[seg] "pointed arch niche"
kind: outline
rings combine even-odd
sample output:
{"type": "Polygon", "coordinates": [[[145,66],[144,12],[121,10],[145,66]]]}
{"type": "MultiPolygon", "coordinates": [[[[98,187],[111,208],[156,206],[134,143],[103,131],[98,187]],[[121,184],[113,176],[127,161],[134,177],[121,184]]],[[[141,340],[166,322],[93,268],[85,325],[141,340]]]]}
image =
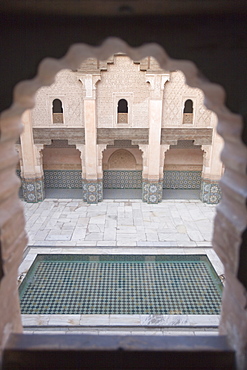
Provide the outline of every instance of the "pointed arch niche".
{"type": "Polygon", "coordinates": [[[18,197],[18,191],[20,183],[16,174],[16,166],[18,159],[15,149],[15,143],[23,129],[21,118],[25,111],[33,108],[35,104],[35,94],[38,89],[53,83],[56,73],[65,68],[74,69],[78,68],[81,62],[87,58],[91,57],[103,60],[120,51],[125,53],[135,61],[151,55],[157,60],[161,68],[168,70],[180,70],[184,73],[188,85],[202,90],[206,97],[205,102],[206,107],[216,113],[218,117],[218,131],[225,140],[225,144],[222,154],[222,160],[226,169],[225,173],[221,180],[223,199],[218,207],[214,227],[213,246],[225,265],[226,284],[223,295],[220,333],[228,335],[228,340],[232,347],[236,350],[237,358],[243,369],[247,366],[246,348],[247,342],[246,300],[247,292],[243,279],[241,282],[242,270],[238,275],[240,250],[243,242],[243,234],[246,228],[246,182],[247,150],[241,139],[243,125],[241,116],[230,112],[224,104],[225,96],[223,88],[202,78],[195,65],[191,62],[174,60],[168,57],[163,48],[156,44],[148,44],[134,49],[118,38],[109,38],[100,47],[94,47],[79,44],[72,46],[64,57],[58,60],[52,59],[46,59],[42,61],[38,69],[38,74],[34,79],[19,83],[14,89],[14,101],[11,107],[1,114],[1,132],[0,165],[1,171],[0,214],[4,215],[0,218],[1,236],[1,250],[4,257],[4,267],[5,275],[1,282],[0,291],[1,324],[2,330],[0,341],[2,348],[11,332],[20,333],[22,329],[18,295],[16,284],[17,270],[22,259],[23,251],[27,243],[27,238],[24,228],[25,222],[23,208],[18,197]]]}
{"type": "Polygon", "coordinates": [[[103,158],[102,162],[103,168],[103,178],[104,198],[122,199],[129,198],[142,198],[142,153],[136,144],[135,146],[130,145],[129,147],[125,148],[126,147],[119,148],[112,146],[108,146],[106,150],[103,153],[103,158]]]}

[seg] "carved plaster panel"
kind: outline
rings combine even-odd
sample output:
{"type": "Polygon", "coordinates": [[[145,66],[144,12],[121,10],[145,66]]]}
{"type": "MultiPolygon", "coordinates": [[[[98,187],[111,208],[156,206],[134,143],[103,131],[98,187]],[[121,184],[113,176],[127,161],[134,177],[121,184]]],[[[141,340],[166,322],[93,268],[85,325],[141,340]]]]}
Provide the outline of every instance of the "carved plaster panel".
{"type": "Polygon", "coordinates": [[[213,132],[212,128],[188,128],[180,127],[182,128],[176,127],[172,128],[162,128],[161,131],[161,144],[177,145],[179,140],[183,140],[181,141],[187,140],[194,141],[194,145],[208,145],[212,144],[212,136],[213,132]]]}
{"type": "Polygon", "coordinates": [[[185,82],[185,78],[182,72],[178,71],[170,73],[170,80],[165,86],[164,92],[163,113],[163,119],[162,126],[178,126],[182,125],[183,120],[183,116],[184,102],[188,99],[193,100],[193,122],[194,122],[193,126],[200,127],[206,127],[210,126],[211,118],[211,112],[204,105],[204,98],[203,94],[201,90],[189,87],[185,82]]]}
{"type": "Polygon", "coordinates": [[[74,145],[78,143],[84,144],[85,142],[85,137],[84,128],[34,128],[33,131],[34,144],[40,144],[51,145],[51,140],[68,140],[68,144],[70,145],[74,145]]]}
{"type": "Polygon", "coordinates": [[[169,73],[163,74],[155,74],[157,73],[152,74],[149,72],[150,73],[146,73],[146,82],[150,83],[150,98],[155,99],[159,99],[160,101],[163,97],[164,86],[167,81],[169,81],[170,75],[169,73]]]}
{"type": "Polygon", "coordinates": [[[97,143],[100,144],[105,144],[114,145],[114,141],[117,140],[131,140],[132,145],[147,144],[148,144],[148,138],[149,130],[146,128],[98,128],[97,131],[97,143]]]}
{"type": "Polygon", "coordinates": [[[41,126],[46,127],[53,126],[52,111],[52,103],[54,99],[59,99],[62,101],[64,122],[61,126],[83,126],[83,106],[82,102],[83,96],[83,91],[80,83],[75,73],[68,70],[62,70],[57,75],[54,82],[51,86],[42,88],[37,92],[36,101],[36,105],[32,112],[32,119],[33,127],[39,127],[41,126]]]}
{"type": "Polygon", "coordinates": [[[108,64],[107,71],[101,71],[101,80],[98,85],[97,96],[97,104],[98,126],[100,128],[114,127],[116,123],[116,119],[115,115],[117,108],[115,95],[118,94],[119,99],[124,98],[129,99],[129,97],[132,99],[130,107],[132,111],[131,115],[132,123],[132,127],[148,127],[149,116],[148,109],[148,101],[150,93],[149,88],[145,81],[145,72],[140,70],[140,65],[133,62],[130,58],[125,55],[114,55],[114,64],[108,64]]]}
{"type": "Polygon", "coordinates": [[[85,94],[84,99],[96,99],[96,85],[101,79],[101,78],[100,74],[96,73],[97,74],[91,74],[87,73],[89,74],[84,74],[79,76],[79,79],[83,85],[83,90],[84,88],[85,94]]]}
{"type": "Polygon", "coordinates": [[[136,162],[135,158],[132,153],[131,154],[128,150],[122,149],[118,149],[120,150],[116,150],[110,157],[108,162],[109,168],[109,169],[113,170],[114,169],[131,169],[135,170],[136,168],[136,162]]]}

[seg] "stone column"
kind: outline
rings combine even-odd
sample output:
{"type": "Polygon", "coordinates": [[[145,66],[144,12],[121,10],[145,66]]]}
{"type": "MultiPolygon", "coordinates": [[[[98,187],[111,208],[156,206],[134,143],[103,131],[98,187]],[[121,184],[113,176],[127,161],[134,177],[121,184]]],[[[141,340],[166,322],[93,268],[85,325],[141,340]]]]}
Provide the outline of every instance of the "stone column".
{"type": "Polygon", "coordinates": [[[103,193],[102,178],[98,180],[97,167],[97,158],[98,160],[97,151],[97,133],[96,110],[96,84],[100,79],[100,75],[85,74],[87,75],[81,75],[80,80],[83,84],[86,92],[86,95],[84,99],[84,115],[85,137],[84,159],[85,165],[85,176],[83,180],[83,199],[88,203],[97,203],[103,199],[103,193]]]}
{"type": "Polygon", "coordinates": [[[84,191],[84,187],[85,171],[85,160],[84,162],[85,155],[84,150],[85,152],[85,145],[83,144],[76,144],[76,149],[79,150],[80,154],[81,163],[82,179],[82,197],[85,202],[87,201],[86,196],[86,191],[84,191]]]}
{"type": "Polygon", "coordinates": [[[165,170],[164,172],[165,158],[166,152],[170,149],[170,145],[164,144],[166,145],[161,145],[161,154],[160,171],[160,178],[164,177],[163,178],[162,185],[162,193],[165,187],[165,170]]]}
{"type": "Polygon", "coordinates": [[[31,116],[31,111],[27,110],[22,117],[22,121],[24,125],[24,130],[20,138],[21,142],[21,157],[22,159],[21,174],[23,193],[24,200],[27,202],[38,202],[44,200],[44,181],[42,163],[41,153],[41,149],[43,149],[43,146],[34,146],[32,127],[31,116]]]}
{"type": "Polygon", "coordinates": [[[217,118],[215,114],[212,114],[212,124],[213,128],[212,145],[202,145],[202,150],[204,151],[203,160],[202,182],[201,185],[200,199],[204,202],[210,204],[217,204],[221,199],[221,190],[219,185],[219,181],[223,173],[223,165],[220,158],[220,154],[222,150],[223,146],[223,141],[221,137],[217,133],[216,128],[217,122],[217,118]]]}
{"type": "Polygon", "coordinates": [[[143,201],[146,201],[148,203],[157,203],[162,201],[163,179],[163,174],[160,173],[161,161],[161,135],[162,115],[162,111],[163,95],[164,85],[169,79],[169,74],[156,74],[146,73],[146,81],[150,83],[151,87],[151,92],[149,104],[149,143],[147,157],[147,171],[146,178],[143,177],[143,201]]]}
{"type": "Polygon", "coordinates": [[[99,197],[98,201],[102,201],[103,199],[103,165],[102,167],[103,151],[106,149],[107,145],[105,144],[98,144],[97,147],[97,169],[98,187],[98,197],[99,197]]]}
{"type": "Polygon", "coordinates": [[[148,145],[142,144],[143,145],[139,145],[139,147],[142,152],[143,167],[142,172],[142,200],[143,202],[147,202],[148,200],[148,188],[147,184],[148,172],[148,145]]]}

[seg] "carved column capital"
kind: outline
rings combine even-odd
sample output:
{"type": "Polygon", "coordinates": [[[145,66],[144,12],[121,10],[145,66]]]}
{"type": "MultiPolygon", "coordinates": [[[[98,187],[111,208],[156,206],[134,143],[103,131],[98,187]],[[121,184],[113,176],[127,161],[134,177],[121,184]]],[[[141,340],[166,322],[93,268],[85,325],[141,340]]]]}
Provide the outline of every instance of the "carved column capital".
{"type": "Polygon", "coordinates": [[[164,157],[165,157],[165,153],[170,149],[170,145],[166,144],[165,145],[161,145],[161,151],[164,157]]]}
{"type": "Polygon", "coordinates": [[[161,74],[152,73],[148,72],[147,74],[146,72],[146,82],[150,83],[151,89],[151,98],[156,99],[162,99],[163,92],[165,83],[170,80],[170,75],[169,73],[161,74]]]}
{"type": "Polygon", "coordinates": [[[42,152],[40,151],[44,149],[44,144],[34,144],[35,147],[37,152],[42,152]]]}
{"type": "Polygon", "coordinates": [[[74,144],[76,145],[76,149],[80,151],[80,158],[83,159],[84,155],[85,145],[83,144],[74,144]]]}
{"type": "Polygon", "coordinates": [[[103,177],[103,170],[102,165],[103,153],[105,149],[106,151],[107,144],[98,144],[97,147],[98,164],[98,176],[103,177]]]}
{"type": "Polygon", "coordinates": [[[142,152],[142,158],[144,158],[144,156],[145,156],[147,152],[148,146],[147,144],[139,144],[139,148],[142,152]]]}
{"type": "Polygon", "coordinates": [[[81,81],[84,87],[86,94],[85,99],[96,99],[96,93],[95,95],[96,89],[96,85],[99,80],[101,80],[101,75],[99,74],[84,74],[79,77],[79,81],[81,81]]]}

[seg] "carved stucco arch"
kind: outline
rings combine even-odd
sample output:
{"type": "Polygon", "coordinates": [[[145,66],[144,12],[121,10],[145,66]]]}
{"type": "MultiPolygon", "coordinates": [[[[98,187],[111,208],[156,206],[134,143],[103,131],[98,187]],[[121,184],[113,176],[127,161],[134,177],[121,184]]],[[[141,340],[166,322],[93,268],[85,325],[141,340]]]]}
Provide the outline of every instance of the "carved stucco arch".
{"type": "MultiPolygon", "coordinates": [[[[0,164],[5,176],[2,182],[1,196],[2,204],[8,204],[8,212],[3,212],[0,224],[2,230],[1,237],[1,244],[2,250],[7,250],[8,243],[4,233],[4,226],[11,223],[12,218],[17,213],[22,215],[24,226],[24,218],[21,204],[18,198],[18,190],[20,183],[15,173],[15,169],[18,159],[15,149],[15,144],[23,129],[21,117],[25,111],[34,107],[35,103],[35,94],[40,87],[50,85],[54,82],[56,74],[63,69],[76,69],[86,59],[90,57],[105,60],[115,53],[122,51],[134,60],[140,60],[148,56],[154,56],[163,70],[181,70],[184,74],[188,85],[202,90],[205,96],[205,106],[218,115],[218,132],[225,141],[221,157],[226,169],[225,173],[221,180],[223,199],[218,207],[215,223],[213,244],[215,249],[223,262],[226,270],[226,283],[230,275],[237,277],[239,262],[239,252],[242,240],[242,235],[246,227],[246,178],[247,150],[241,139],[243,125],[241,116],[230,112],[224,104],[225,94],[222,87],[210,82],[201,75],[195,65],[191,62],[182,60],[172,60],[158,44],[147,44],[141,47],[133,48],[120,39],[114,38],[108,38],[100,47],[94,47],[84,44],[77,44],[72,46],[64,57],[58,60],[48,58],[42,61],[39,66],[37,76],[31,80],[21,82],[14,88],[14,101],[11,107],[2,113],[0,122],[1,136],[1,141],[4,145],[4,150],[8,152],[8,159],[5,166],[1,162],[5,160],[1,158],[0,164]],[[231,253],[226,253],[224,245],[231,239],[231,253]],[[230,222],[231,229],[227,226],[230,222]]],[[[226,307],[229,302],[229,288],[226,284],[223,300],[223,319],[221,325],[221,333],[226,332],[231,325],[226,307]]],[[[26,235],[23,227],[16,236],[18,243],[15,248],[15,252],[21,262],[23,250],[26,244],[26,235]]],[[[243,286],[236,278],[235,282],[237,294],[242,295],[243,301],[242,306],[246,306],[247,296],[243,286]]],[[[233,345],[237,342],[239,351],[238,329],[229,336],[233,345]]],[[[21,331],[20,316],[10,327],[16,331],[21,331]]],[[[17,276],[17,267],[16,272],[7,277],[11,283],[17,276]]],[[[10,254],[6,253],[7,262],[11,258],[10,254]]],[[[17,293],[14,302],[18,302],[17,293]]]]}
{"type": "Polygon", "coordinates": [[[108,165],[110,170],[113,169],[128,169],[132,170],[136,169],[136,159],[134,155],[129,151],[126,149],[117,149],[111,154],[108,160],[108,165]]]}

